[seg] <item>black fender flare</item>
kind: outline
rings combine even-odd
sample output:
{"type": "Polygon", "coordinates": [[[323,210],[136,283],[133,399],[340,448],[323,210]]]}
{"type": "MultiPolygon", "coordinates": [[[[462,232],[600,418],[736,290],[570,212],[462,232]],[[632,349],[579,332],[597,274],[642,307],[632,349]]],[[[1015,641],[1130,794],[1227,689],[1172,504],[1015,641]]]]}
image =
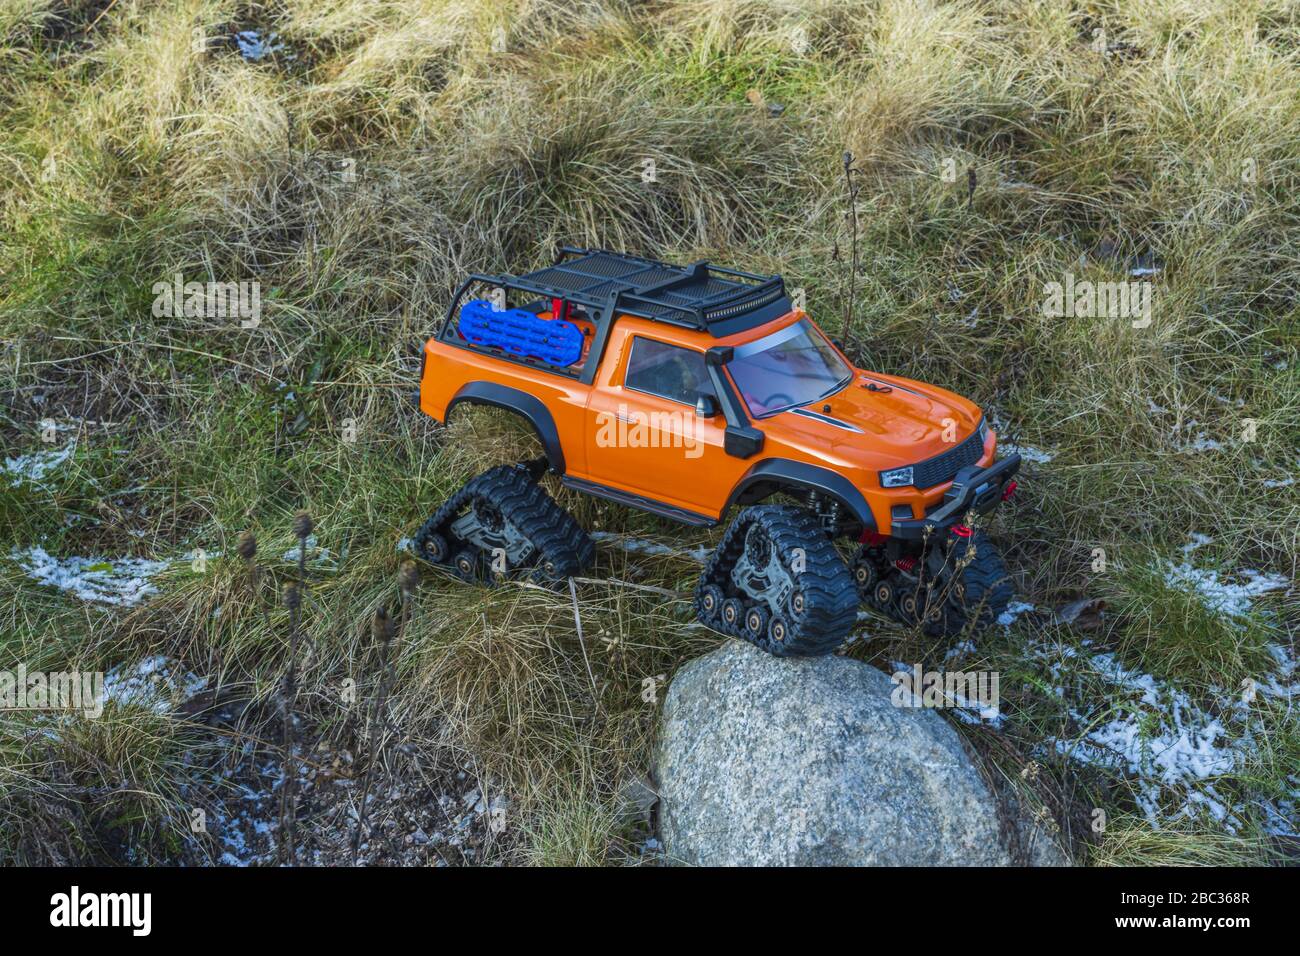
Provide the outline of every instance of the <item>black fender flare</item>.
{"type": "Polygon", "coordinates": [[[755,463],[741,478],[733,489],[723,510],[724,515],[733,505],[748,503],[766,496],[781,487],[796,487],[814,490],[837,498],[868,531],[877,531],[877,526],[869,504],[861,491],[842,475],[827,468],[787,459],[769,458],[755,463]]]}
{"type": "Polygon", "coordinates": [[[443,421],[449,421],[453,410],[461,403],[487,405],[505,409],[521,416],[531,424],[543,446],[550,468],[560,475],[565,474],[565,460],[554,419],[544,403],[534,396],[515,388],[485,381],[474,381],[466,384],[459,389],[448,404],[443,421]]]}

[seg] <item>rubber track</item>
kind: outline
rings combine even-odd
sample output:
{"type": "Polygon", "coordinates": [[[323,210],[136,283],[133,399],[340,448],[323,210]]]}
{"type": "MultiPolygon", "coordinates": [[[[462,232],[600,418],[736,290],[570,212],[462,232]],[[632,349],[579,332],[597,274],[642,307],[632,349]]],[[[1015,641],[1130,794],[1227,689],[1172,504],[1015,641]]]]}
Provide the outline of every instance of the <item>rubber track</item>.
{"type": "MultiPolygon", "coordinates": [[[[950,636],[958,635],[970,622],[978,630],[992,625],[1007,608],[1014,591],[1004,563],[996,546],[982,531],[976,531],[969,540],[975,551],[959,574],[965,589],[965,601],[959,605],[954,596],[945,602],[944,613],[940,620],[931,626],[934,633],[950,636]]],[[[967,560],[967,544],[959,541],[950,551],[949,558],[960,563],[967,560]]]]}
{"type": "MultiPolygon", "coordinates": [[[[796,549],[804,549],[804,571],[794,576],[797,590],[804,596],[804,614],[797,620],[788,611],[782,614],[790,628],[790,636],[778,645],[765,635],[752,643],[777,656],[821,656],[831,653],[848,637],[856,621],[858,598],[854,579],[816,516],[803,508],[778,505],[765,505],[747,508],[730,525],[704,569],[696,594],[707,584],[719,585],[728,597],[741,596],[730,578],[730,572],[743,551],[747,530],[755,521],[761,524],[787,569],[792,565],[796,549]]],[[[724,633],[749,640],[741,628],[731,632],[719,621],[706,621],[701,616],[702,623],[724,633]]],[[[747,607],[757,602],[746,600],[747,607]]]]}
{"type": "Polygon", "coordinates": [[[534,577],[540,577],[540,565],[548,559],[555,567],[554,575],[545,576],[555,582],[579,573],[595,559],[595,544],[572,516],[557,504],[523,467],[515,465],[500,465],[486,471],[471,480],[452,496],[427,520],[414,537],[415,551],[428,560],[425,544],[432,533],[442,534],[450,544],[449,559],[467,543],[456,540],[449,530],[449,525],[477,500],[483,500],[495,506],[517,531],[529,540],[537,551],[528,564],[535,567],[534,577]]]}
{"type": "MultiPolygon", "coordinates": [[[[965,590],[965,600],[960,600],[949,588],[937,619],[925,622],[923,629],[926,634],[935,637],[957,637],[971,624],[976,631],[987,628],[1006,610],[1014,591],[1003,561],[996,547],[984,532],[976,531],[971,539],[956,539],[950,545],[947,560],[954,567],[966,562],[960,569],[959,578],[965,590]],[[967,548],[973,545],[975,553],[967,560],[967,548]]],[[[915,585],[897,571],[892,564],[873,562],[879,575],[893,582],[900,595],[913,592],[915,585]]],[[[917,622],[906,617],[895,602],[888,607],[882,607],[864,593],[860,598],[872,608],[908,626],[915,626],[917,622]]],[[[923,586],[917,598],[924,609],[927,591],[923,586]]],[[[859,551],[857,561],[868,560],[865,547],[859,551]]]]}

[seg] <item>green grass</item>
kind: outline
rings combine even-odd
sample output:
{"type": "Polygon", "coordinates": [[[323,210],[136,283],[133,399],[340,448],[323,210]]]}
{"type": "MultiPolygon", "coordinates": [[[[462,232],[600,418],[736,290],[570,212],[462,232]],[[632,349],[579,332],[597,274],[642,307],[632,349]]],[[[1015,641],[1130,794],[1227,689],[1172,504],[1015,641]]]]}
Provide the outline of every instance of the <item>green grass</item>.
{"type": "MultiPolygon", "coordinates": [[[[663,4],[348,0],[115,4],[26,1],[0,5],[0,443],[7,458],[41,451],[40,420],[70,425],[78,447],[41,485],[0,483],[0,661],[110,667],[162,652],[265,706],[285,663],[284,611],[263,620],[233,542],[251,528],[269,567],[263,598],[287,578],[291,514],[308,507],[335,562],[314,571],[302,705],[315,733],[346,740],[358,714],[339,703],[340,681],[376,686],[368,616],[396,597],[397,546],[447,494],[487,465],[532,454],[527,433],[489,413],[438,427],[405,404],[418,372],[418,351],[464,272],[536,266],[562,241],[781,272],[831,334],[845,333],[862,365],[927,380],[969,396],[1051,460],[1026,464],[1019,500],[993,523],[1023,598],[1047,609],[1085,595],[1111,602],[1101,629],[1085,634],[1025,620],[982,637],[969,663],[1002,671],[1006,732],[971,735],[978,752],[1010,779],[1037,762],[1029,799],[1050,808],[1079,859],[1100,862],[1268,862],[1274,841],[1204,816],[1152,829],[1125,775],[1044,753],[1043,741],[1079,737],[1074,712],[1113,713],[1118,692],[1082,668],[1063,701],[1042,648],[1106,653],[1207,705],[1271,667],[1270,643],[1294,647],[1296,591],[1270,593],[1240,622],[1215,613],[1160,575],[1196,531],[1214,536],[1213,566],[1294,575],[1300,509],[1300,368],[1297,38],[1296,10],[1283,2],[864,2],[693,0],[663,4]],[[36,544],[57,555],[176,558],[199,546],[215,556],[201,575],[180,564],[158,580],[162,594],[130,611],[86,605],[24,577],[6,555],[36,544]],[[1042,283],[1063,278],[1121,281],[1135,256],[1157,258],[1154,324],[1044,316],[1042,283]],[[259,329],[209,317],[154,318],[152,286],[180,272],[189,280],[259,280],[264,308],[259,329]],[[227,44],[192,52],[194,23],[278,30],[295,58],[247,63],[227,44]],[[850,328],[841,330],[847,237],[840,166],[847,148],[862,170],[860,261],[850,328]],[[1099,835],[1088,824],[1096,806],[1122,822],[1099,835]],[[786,109],[775,118],[746,99],[752,89],[786,109]],[[655,160],[659,183],[641,182],[645,158],[655,160]],[[1089,46],[1100,27],[1112,52],[1089,46]]],[[[515,587],[476,590],[429,572],[397,659],[393,713],[415,752],[454,752],[500,780],[511,797],[510,861],[614,863],[630,859],[616,806],[618,781],[647,770],[656,709],[641,687],[717,644],[680,601],[614,581],[689,593],[698,569],[689,561],[604,548],[580,596],[584,646],[568,598],[515,587]]],[[[184,825],[185,750],[235,745],[177,717],[116,713],[36,747],[26,717],[0,723],[0,803],[31,824],[0,827],[0,861],[172,859],[184,825]]],[[[1295,724],[1273,705],[1258,709],[1255,757],[1215,787],[1245,805],[1294,798],[1295,724]]],[[[713,538],[556,490],[584,525],[694,547],[713,538]]],[[[941,659],[946,648],[875,619],[849,653],[873,662],[941,659]]]]}
{"type": "Polygon", "coordinates": [[[1196,593],[1170,582],[1165,569],[1157,564],[1137,567],[1126,571],[1115,606],[1128,622],[1121,644],[1124,656],[1160,676],[1189,683],[1193,686],[1215,685],[1226,688],[1237,688],[1244,680],[1267,672],[1273,664],[1266,647],[1280,638],[1275,628],[1258,612],[1239,619],[1210,608],[1196,593]]]}

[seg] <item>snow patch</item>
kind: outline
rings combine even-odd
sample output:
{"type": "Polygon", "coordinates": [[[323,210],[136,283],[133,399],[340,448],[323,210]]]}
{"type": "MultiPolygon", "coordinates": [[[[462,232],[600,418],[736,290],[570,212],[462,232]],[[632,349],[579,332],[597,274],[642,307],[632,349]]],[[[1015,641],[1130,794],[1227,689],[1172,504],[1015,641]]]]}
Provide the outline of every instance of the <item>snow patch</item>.
{"type": "Polygon", "coordinates": [[[1010,432],[1010,427],[997,412],[989,412],[989,421],[998,437],[997,444],[998,454],[1003,457],[1016,453],[1020,454],[1023,460],[1028,463],[1043,464],[1051,462],[1054,458],[1055,453],[1027,445],[1022,445],[1003,436],[1010,432]]]}
{"type": "Polygon", "coordinates": [[[1226,802],[1208,781],[1236,770],[1244,756],[1220,720],[1203,712],[1183,693],[1162,684],[1150,675],[1123,667],[1112,653],[1102,653],[1086,658],[1087,666],[1124,695],[1123,714],[1097,725],[1087,715],[1071,709],[1070,717],[1088,730],[1078,740],[1051,739],[1053,749],[1076,762],[1123,771],[1134,781],[1138,806],[1153,828],[1168,818],[1195,817],[1197,807],[1204,808],[1219,822],[1230,827],[1226,802]],[[1171,813],[1165,809],[1172,796],[1179,806],[1171,813]]]}
{"type": "Polygon", "coordinates": [[[1198,432],[1195,438],[1184,446],[1185,450],[1194,452],[1221,451],[1225,447],[1222,443],[1214,439],[1208,438],[1204,432],[1198,432]]]}
{"type": "Polygon", "coordinates": [[[54,558],[38,545],[32,548],[11,550],[10,556],[30,578],[69,592],[83,600],[126,607],[133,607],[158,590],[150,582],[151,578],[169,567],[170,562],[133,558],[106,559],[95,557],[54,558]]]}
{"type": "Polygon", "coordinates": [[[141,661],[132,667],[119,666],[104,676],[104,701],[123,706],[133,705],[145,708],[159,714],[169,713],[178,704],[190,699],[207,687],[208,679],[190,672],[178,673],[177,663],[162,655],[155,655],[141,661]]]}
{"type": "MultiPolygon", "coordinates": [[[[1056,657],[1050,665],[1055,696],[1064,696],[1062,672],[1067,664],[1077,664],[1080,671],[1100,679],[1117,694],[1104,697],[1106,721],[1097,722],[1099,713],[1071,708],[1067,713],[1084,732],[1075,739],[1051,738],[1046,743],[1058,753],[1078,763],[1121,772],[1133,783],[1137,805],[1153,828],[1181,818],[1195,819],[1205,813],[1230,832],[1238,832],[1245,818],[1245,804],[1233,802],[1216,789],[1216,779],[1239,771],[1255,753],[1259,725],[1242,698],[1217,692],[1213,714],[1201,706],[1186,693],[1142,671],[1124,666],[1113,653],[1092,653],[1067,647],[1034,650],[1036,658],[1056,657]]],[[[1298,687],[1283,685],[1295,675],[1296,663],[1289,650],[1275,645],[1270,649],[1279,669],[1258,686],[1259,693],[1290,698],[1298,687]]],[[[1294,833],[1300,824],[1294,801],[1283,800],[1263,805],[1267,828],[1274,833],[1294,833]]]]}
{"type": "Polygon", "coordinates": [[[275,32],[268,33],[264,37],[260,30],[247,30],[237,33],[235,38],[241,56],[247,61],[258,62],[273,54],[283,51],[286,47],[275,32]]]}
{"type": "Polygon", "coordinates": [[[3,470],[4,474],[8,476],[11,487],[18,487],[25,483],[41,486],[48,475],[67,461],[75,449],[76,442],[73,438],[61,449],[36,452],[14,458],[6,458],[3,470]]]}
{"type": "MultiPolygon", "coordinates": [[[[306,549],[306,562],[310,565],[316,565],[337,566],[338,561],[334,554],[327,548],[320,547],[316,534],[311,534],[305,539],[306,549]]],[[[287,563],[297,564],[299,560],[301,549],[300,545],[296,544],[282,554],[282,560],[287,563]]]]}
{"type": "Polygon", "coordinates": [[[1297,660],[1291,649],[1278,644],[1269,644],[1266,649],[1273,658],[1277,667],[1274,672],[1263,677],[1255,686],[1258,693],[1270,697],[1288,701],[1300,694],[1300,680],[1297,674],[1297,660]]]}
{"type": "Polygon", "coordinates": [[[1248,569],[1235,573],[1244,580],[1236,582],[1223,581],[1218,570],[1197,568],[1185,560],[1181,565],[1166,561],[1164,579],[1167,586],[1174,590],[1192,590],[1207,608],[1234,617],[1244,617],[1250,610],[1253,598],[1272,591],[1286,589],[1290,582],[1284,576],[1248,569]]]}
{"type": "Polygon", "coordinates": [[[594,531],[589,534],[593,541],[613,544],[628,553],[650,556],[675,556],[702,564],[706,563],[712,550],[704,545],[688,551],[675,548],[652,540],[605,531],[594,531]]]}
{"type": "Polygon", "coordinates": [[[1051,462],[1054,458],[1053,453],[1027,445],[1020,445],[1014,442],[999,440],[998,451],[1005,456],[1014,453],[1018,453],[1024,461],[1037,464],[1043,464],[1051,462]]]}
{"type": "Polygon", "coordinates": [[[960,641],[947,651],[945,652],[944,659],[945,663],[955,659],[961,658],[974,653],[977,649],[975,643],[968,638],[960,641]]]}
{"type": "Polygon", "coordinates": [[[1018,601],[1012,601],[1008,606],[1007,610],[998,616],[997,623],[1002,626],[1007,627],[1014,623],[1016,619],[1025,613],[1034,611],[1036,607],[1032,604],[1018,601]]]}

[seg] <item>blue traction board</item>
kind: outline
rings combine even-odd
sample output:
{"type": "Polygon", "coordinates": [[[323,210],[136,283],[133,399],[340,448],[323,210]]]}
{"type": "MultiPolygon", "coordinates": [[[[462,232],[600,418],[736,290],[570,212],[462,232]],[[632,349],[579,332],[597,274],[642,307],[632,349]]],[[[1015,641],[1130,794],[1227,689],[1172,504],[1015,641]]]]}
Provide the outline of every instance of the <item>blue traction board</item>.
{"type": "Polygon", "coordinates": [[[461,335],[473,344],[500,348],[514,355],[537,358],[548,364],[564,367],[576,363],[581,357],[584,337],[580,329],[572,323],[562,320],[541,318],[532,312],[522,309],[495,310],[491,302],[484,300],[471,300],[461,307],[457,328],[461,335]]]}

